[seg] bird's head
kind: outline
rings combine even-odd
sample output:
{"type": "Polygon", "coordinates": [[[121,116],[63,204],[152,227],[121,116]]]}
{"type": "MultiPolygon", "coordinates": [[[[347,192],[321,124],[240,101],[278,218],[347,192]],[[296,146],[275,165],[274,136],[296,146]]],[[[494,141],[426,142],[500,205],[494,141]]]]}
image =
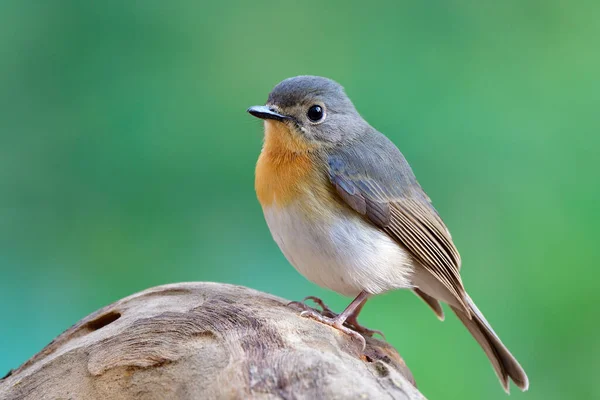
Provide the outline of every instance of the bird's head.
{"type": "Polygon", "coordinates": [[[335,146],[357,138],[366,131],[369,126],[358,113],[341,85],[334,81],[326,78],[314,76],[298,76],[281,81],[270,93],[266,105],[249,107],[248,112],[252,115],[265,121],[265,132],[268,141],[270,135],[286,136],[272,139],[283,140],[292,148],[299,149],[311,149],[335,146]]]}

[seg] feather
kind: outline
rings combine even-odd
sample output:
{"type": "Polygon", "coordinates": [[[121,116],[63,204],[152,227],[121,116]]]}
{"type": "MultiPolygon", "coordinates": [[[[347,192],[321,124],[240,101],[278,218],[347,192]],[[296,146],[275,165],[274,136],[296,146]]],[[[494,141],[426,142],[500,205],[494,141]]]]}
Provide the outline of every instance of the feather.
{"type": "Polygon", "coordinates": [[[415,178],[410,167],[400,152],[384,135],[369,135],[361,142],[333,150],[328,156],[329,176],[340,198],[351,208],[362,215],[408,250],[415,259],[448,289],[467,316],[471,318],[471,312],[465,301],[465,291],[459,274],[461,263],[460,256],[444,223],[415,178]]]}

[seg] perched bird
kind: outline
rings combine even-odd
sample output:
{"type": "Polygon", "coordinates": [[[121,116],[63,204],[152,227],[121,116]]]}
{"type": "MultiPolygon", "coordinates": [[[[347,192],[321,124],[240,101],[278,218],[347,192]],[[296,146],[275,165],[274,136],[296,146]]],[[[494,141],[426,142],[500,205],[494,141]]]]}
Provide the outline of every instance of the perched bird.
{"type": "Polygon", "coordinates": [[[427,303],[441,320],[445,317],[439,301],[446,302],[485,351],[505,391],[509,392],[509,377],[521,390],[528,390],[528,379],[522,367],[501,341],[464,289],[460,275],[461,259],[447,228],[416,179],[407,161],[395,145],[385,136],[369,125],[359,114],[341,86],[330,79],[313,76],[298,76],[281,81],[269,94],[266,105],[249,107],[248,113],[264,120],[265,135],[264,143],[256,168],[255,189],[271,234],[290,263],[310,281],[346,296],[356,297],[340,315],[324,315],[310,308],[302,314],[364,340],[357,332],[368,334],[375,332],[358,325],[357,316],[369,297],[396,289],[410,289],[427,303]]]}

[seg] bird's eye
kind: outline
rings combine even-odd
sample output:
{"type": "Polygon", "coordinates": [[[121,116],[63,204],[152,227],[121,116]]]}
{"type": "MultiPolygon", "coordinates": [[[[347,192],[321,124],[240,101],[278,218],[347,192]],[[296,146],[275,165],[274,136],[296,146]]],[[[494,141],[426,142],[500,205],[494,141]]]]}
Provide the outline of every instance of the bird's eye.
{"type": "Polygon", "coordinates": [[[318,105],[313,105],[308,109],[307,114],[307,116],[311,122],[317,122],[323,119],[324,113],[324,111],[322,107],[318,105]]]}

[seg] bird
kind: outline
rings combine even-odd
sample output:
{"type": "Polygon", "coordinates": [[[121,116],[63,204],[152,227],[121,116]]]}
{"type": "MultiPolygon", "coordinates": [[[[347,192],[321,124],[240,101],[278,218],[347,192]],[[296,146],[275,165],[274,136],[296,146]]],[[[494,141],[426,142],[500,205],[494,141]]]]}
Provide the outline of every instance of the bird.
{"type": "Polygon", "coordinates": [[[266,104],[249,107],[246,112],[264,121],[264,140],[255,171],[255,190],[271,235],[291,265],[307,279],[320,286],[354,299],[340,314],[335,314],[323,305],[325,313],[307,307],[300,315],[316,320],[362,340],[364,349],[364,334],[371,335],[375,332],[361,326],[356,319],[369,298],[392,290],[410,289],[429,306],[441,321],[445,318],[440,302],[446,303],[479,344],[489,359],[504,390],[509,393],[509,378],[524,392],[529,387],[528,378],[523,368],[502,342],[465,290],[460,274],[461,258],[448,229],[417,180],[408,162],[395,144],[363,119],[341,85],[335,81],[324,77],[304,75],[286,79],[277,84],[269,94],[266,104]]]}

